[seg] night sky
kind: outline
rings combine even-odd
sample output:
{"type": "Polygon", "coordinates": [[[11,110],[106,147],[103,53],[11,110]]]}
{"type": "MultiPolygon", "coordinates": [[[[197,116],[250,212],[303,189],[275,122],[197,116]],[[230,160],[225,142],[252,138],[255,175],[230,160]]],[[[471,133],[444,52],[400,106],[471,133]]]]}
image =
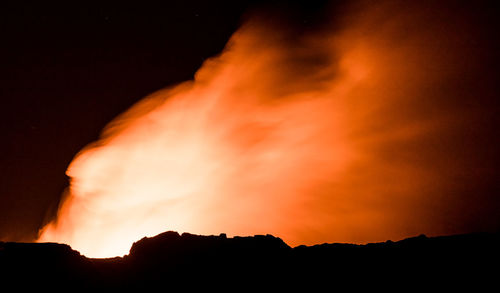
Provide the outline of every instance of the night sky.
{"type": "Polygon", "coordinates": [[[77,152],[90,142],[97,139],[102,128],[115,117],[146,95],[163,87],[190,79],[205,59],[220,53],[229,38],[241,23],[242,18],[249,10],[267,8],[284,11],[289,15],[294,14],[298,22],[309,19],[323,4],[307,5],[299,2],[289,5],[276,1],[271,5],[256,1],[159,1],[146,4],[103,3],[95,4],[78,4],[69,3],[49,5],[45,3],[4,5],[0,11],[0,33],[2,37],[0,83],[2,105],[0,118],[2,130],[0,165],[0,239],[19,240],[32,240],[43,222],[52,217],[57,208],[62,192],[68,184],[65,170],[77,152]]]}
{"type": "MultiPolygon", "coordinates": [[[[98,139],[100,132],[108,122],[148,94],[172,84],[191,79],[204,60],[221,52],[227,41],[250,11],[267,9],[286,16],[287,20],[302,26],[312,26],[326,4],[322,1],[306,4],[299,2],[274,1],[271,5],[262,1],[161,1],[153,4],[127,5],[122,3],[93,5],[89,4],[76,5],[71,2],[57,5],[35,4],[17,4],[0,8],[0,96],[1,100],[0,189],[0,240],[17,241],[33,241],[41,227],[54,216],[64,190],[69,185],[65,171],[75,155],[87,144],[98,139]]],[[[478,169],[481,189],[469,192],[482,194],[480,207],[499,208],[499,180],[497,172],[492,169],[499,163],[498,112],[499,108],[498,71],[498,33],[495,29],[498,10],[493,9],[493,2],[482,2],[473,6],[464,4],[455,4],[452,8],[473,15],[463,21],[472,21],[474,47],[483,55],[474,76],[467,76],[464,83],[456,83],[465,91],[481,89],[488,94],[479,96],[470,106],[476,113],[484,110],[484,116],[474,125],[465,125],[463,130],[470,132],[462,147],[466,155],[477,156],[484,170],[478,169]]],[[[488,223],[487,227],[499,228],[498,216],[476,220],[488,223]]]]}

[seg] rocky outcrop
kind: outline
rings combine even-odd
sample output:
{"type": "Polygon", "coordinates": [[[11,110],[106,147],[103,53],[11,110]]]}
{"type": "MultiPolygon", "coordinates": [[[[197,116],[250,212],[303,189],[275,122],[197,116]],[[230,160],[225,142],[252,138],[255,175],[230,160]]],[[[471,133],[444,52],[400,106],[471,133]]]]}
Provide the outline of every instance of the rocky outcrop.
{"type": "Polygon", "coordinates": [[[423,235],[395,242],[390,241],[363,245],[347,244],[325,244],[291,248],[279,238],[269,235],[259,235],[251,237],[203,236],[169,231],[150,238],[143,238],[132,245],[129,255],[110,259],[88,259],[66,245],[50,243],[0,243],[0,271],[2,284],[13,283],[19,288],[30,286],[37,288],[108,289],[118,288],[125,289],[135,288],[140,289],[171,288],[197,289],[225,291],[240,291],[244,289],[274,288],[278,290],[303,288],[312,291],[321,288],[336,288],[348,286],[352,289],[358,288],[409,285],[413,288],[442,285],[444,290],[453,285],[462,287],[484,285],[496,280],[498,273],[500,235],[484,233],[429,238],[423,235]]]}

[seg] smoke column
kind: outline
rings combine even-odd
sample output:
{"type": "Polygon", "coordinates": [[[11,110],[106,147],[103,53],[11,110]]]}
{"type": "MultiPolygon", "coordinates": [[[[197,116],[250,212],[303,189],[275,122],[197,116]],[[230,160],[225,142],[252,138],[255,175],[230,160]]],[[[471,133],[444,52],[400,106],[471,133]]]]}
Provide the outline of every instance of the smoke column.
{"type": "Polygon", "coordinates": [[[359,2],[313,31],[285,28],[257,17],[250,20],[234,34],[221,54],[205,62],[192,80],[157,92],[145,98],[104,128],[101,139],[82,150],[69,166],[70,187],[59,209],[57,218],[41,230],[39,241],[66,242],[87,256],[106,257],[126,254],[134,241],[168,230],[204,234],[226,233],[233,235],[274,234],[292,245],[332,242],[364,242],[397,239],[422,233],[434,235],[467,231],[469,218],[463,214],[464,207],[470,204],[462,195],[474,186],[464,183],[479,175],[469,170],[480,163],[456,145],[466,139],[460,131],[467,124],[474,124],[480,115],[465,106],[470,96],[455,89],[458,80],[474,69],[477,60],[462,58],[471,52],[460,51],[465,33],[454,15],[443,15],[438,19],[429,10],[391,2],[376,5],[359,2]]]}

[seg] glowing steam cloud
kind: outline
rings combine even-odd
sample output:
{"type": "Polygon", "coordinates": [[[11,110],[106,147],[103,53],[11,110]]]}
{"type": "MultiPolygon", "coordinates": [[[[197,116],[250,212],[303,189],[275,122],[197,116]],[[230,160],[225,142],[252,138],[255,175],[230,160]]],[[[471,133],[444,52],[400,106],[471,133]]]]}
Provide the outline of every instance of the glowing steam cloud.
{"type": "MultiPolygon", "coordinates": [[[[443,220],[433,212],[448,202],[439,195],[455,188],[449,179],[455,175],[446,160],[446,140],[437,147],[432,140],[456,126],[455,111],[449,113],[443,98],[452,71],[441,70],[458,58],[452,54],[445,57],[433,45],[433,23],[421,28],[420,16],[398,7],[386,6],[383,14],[392,14],[391,20],[382,20],[380,9],[368,7],[359,13],[352,12],[338,21],[341,25],[328,25],[314,33],[293,33],[252,20],[234,34],[222,54],[206,61],[193,80],[155,93],[141,101],[106,127],[100,140],[82,150],[67,169],[71,182],[67,197],[60,207],[57,219],[42,229],[39,241],[54,241],[67,243],[87,256],[101,257],[127,254],[133,241],[168,230],[205,234],[246,235],[268,233],[281,237],[291,245],[338,241],[364,242],[398,238],[419,233],[441,233],[444,227],[436,224],[443,220]],[[437,106],[445,108],[438,113],[431,110],[437,106]]],[[[440,45],[449,48],[454,44],[450,41],[440,45]]],[[[466,69],[453,67],[453,72],[466,69]]]]}

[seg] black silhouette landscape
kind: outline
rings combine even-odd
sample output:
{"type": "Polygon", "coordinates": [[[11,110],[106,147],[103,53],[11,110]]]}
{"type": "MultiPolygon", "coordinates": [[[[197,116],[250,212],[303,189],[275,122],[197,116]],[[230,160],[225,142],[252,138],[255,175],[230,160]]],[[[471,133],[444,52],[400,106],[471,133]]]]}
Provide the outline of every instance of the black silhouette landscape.
{"type": "Polygon", "coordinates": [[[139,289],[174,288],[234,291],[252,288],[306,288],[311,290],[323,288],[328,290],[347,286],[353,289],[376,287],[397,289],[400,283],[409,288],[422,288],[439,285],[445,288],[468,286],[486,286],[498,280],[500,234],[496,233],[481,233],[428,238],[423,235],[394,242],[390,241],[363,245],[347,244],[325,244],[292,248],[280,239],[270,235],[258,235],[250,237],[202,236],[169,231],[150,238],[144,238],[132,245],[129,255],[107,259],[93,259],[83,256],[68,245],[52,243],[24,243],[0,242],[0,252],[1,278],[3,286],[12,285],[19,289],[28,288],[42,288],[55,290],[126,289],[135,288],[139,289]]]}
{"type": "Polygon", "coordinates": [[[116,292],[327,292],[390,291],[499,292],[500,270],[500,141],[499,40],[500,14],[498,1],[302,0],[250,0],[230,1],[173,0],[167,1],[54,1],[4,1],[0,13],[0,128],[0,292],[116,292]],[[135,242],[126,256],[105,259],[89,258],[92,250],[119,251],[115,244],[135,242]],[[147,233],[170,230],[226,232],[231,235],[202,236],[172,231],[141,239],[147,233]],[[331,236],[338,241],[384,241],[361,245],[344,243],[320,244],[331,236]],[[255,229],[274,235],[231,237],[255,229]],[[292,247],[276,236],[298,243],[315,243],[319,245],[292,247]]]}

